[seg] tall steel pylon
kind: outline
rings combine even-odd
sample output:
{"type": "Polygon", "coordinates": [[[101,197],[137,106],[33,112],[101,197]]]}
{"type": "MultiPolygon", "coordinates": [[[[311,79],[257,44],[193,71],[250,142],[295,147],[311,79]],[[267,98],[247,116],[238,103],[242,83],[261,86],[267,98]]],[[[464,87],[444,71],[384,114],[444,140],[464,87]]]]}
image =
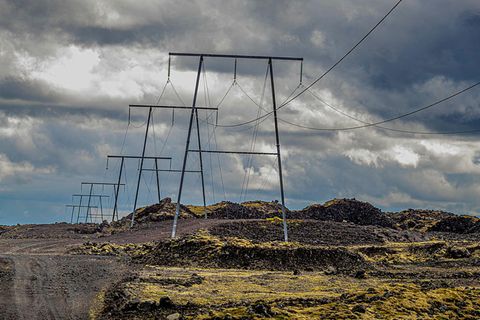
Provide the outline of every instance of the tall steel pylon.
{"type": "Polygon", "coordinates": [[[248,55],[235,55],[217,54],[195,53],[169,53],[170,56],[177,56],[198,57],[199,59],[190,117],[185,149],[183,160],[181,176],[177,199],[176,210],[173,223],[171,236],[173,239],[176,235],[178,220],[180,212],[180,206],[187,161],[189,152],[195,152],[199,154],[200,162],[200,170],[202,174],[202,185],[204,204],[205,207],[205,197],[203,173],[202,153],[220,153],[243,154],[270,155],[276,156],[278,160],[280,191],[282,209],[282,213],[284,240],[288,242],[288,232],[286,216],[284,188],[281,160],[279,131],[278,127],[277,110],[273,69],[273,61],[277,60],[298,61],[302,62],[301,67],[303,67],[303,58],[291,57],[260,56],[248,55]],[[258,59],[267,61],[269,68],[273,110],[274,118],[274,124],[276,143],[276,152],[272,153],[262,152],[229,151],[211,150],[202,150],[200,137],[198,113],[197,99],[200,77],[205,57],[214,58],[223,58],[236,59],[258,59]],[[194,117],[196,122],[198,142],[198,149],[190,149],[190,143],[194,117]]]}

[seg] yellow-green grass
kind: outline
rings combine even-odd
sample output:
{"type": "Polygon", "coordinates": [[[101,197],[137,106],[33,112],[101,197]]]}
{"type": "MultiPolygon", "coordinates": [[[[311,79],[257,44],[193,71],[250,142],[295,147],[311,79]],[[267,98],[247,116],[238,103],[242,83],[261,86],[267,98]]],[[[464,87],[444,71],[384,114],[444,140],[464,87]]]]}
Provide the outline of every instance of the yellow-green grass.
{"type": "Polygon", "coordinates": [[[129,295],[141,301],[158,301],[163,297],[169,297],[175,305],[197,305],[202,312],[194,314],[185,314],[186,319],[212,319],[228,315],[235,319],[246,317],[250,319],[264,319],[261,315],[251,314],[250,305],[260,302],[270,307],[275,319],[453,319],[458,318],[475,319],[480,293],[480,287],[456,287],[425,289],[419,284],[412,281],[400,282],[388,279],[373,278],[361,279],[337,275],[329,276],[319,272],[310,272],[298,275],[286,272],[182,268],[168,268],[148,266],[140,274],[139,280],[128,283],[129,295]],[[166,285],[157,282],[163,279],[186,281],[193,273],[203,278],[203,282],[187,287],[171,283],[166,285]],[[316,301],[324,298],[324,302],[311,305],[293,302],[304,299],[316,301]],[[359,312],[353,308],[360,305],[364,307],[364,312],[359,312]]]}

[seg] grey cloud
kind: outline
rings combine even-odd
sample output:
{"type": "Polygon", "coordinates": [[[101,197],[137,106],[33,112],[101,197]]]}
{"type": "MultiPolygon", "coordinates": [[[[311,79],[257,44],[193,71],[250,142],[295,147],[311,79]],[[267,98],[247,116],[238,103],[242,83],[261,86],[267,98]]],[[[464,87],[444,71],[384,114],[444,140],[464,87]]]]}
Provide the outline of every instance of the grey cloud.
{"type": "Polygon", "coordinates": [[[0,79],[0,99],[13,100],[20,100],[33,101],[42,103],[55,101],[59,98],[49,86],[46,82],[42,81],[28,79],[16,78],[8,75],[5,79],[0,79]]]}
{"type": "MultiPolygon", "coordinates": [[[[146,114],[140,111],[132,112],[132,122],[124,143],[128,103],[150,103],[156,99],[151,89],[162,85],[137,77],[140,95],[128,97],[92,96],[59,89],[41,80],[32,79],[22,61],[23,56],[33,58],[33,69],[58,58],[62,48],[72,46],[99,51],[102,63],[94,73],[115,78],[134,69],[129,56],[146,51],[152,52],[152,61],[139,61],[148,68],[165,72],[166,60],[157,57],[169,51],[181,51],[304,56],[305,84],[314,79],[340,57],[389,9],[393,2],[344,0],[340,2],[326,1],[197,1],[180,5],[175,1],[145,1],[141,5],[128,1],[95,2],[91,1],[0,1],[0,58],[2,75],[0,81],[0,154],[6,154],[13,163],[29,162],[35,168],[54,167],[56,176],[45,174],[32,175],[29,188],[20,187],[21,181],[11,181],[12,192],[1,194],[0,217],[10,210],[28,211],[30,206],[19,203],[18,198],[53,213],[49,217],[62,215],[58,208],[78,187],[79,181],[89,179],[115,179],[118,163],[112,162],[105,172],[105,152],[135,153],[140,152],[146,114]],[[39,204],[43,196],[47,202],[39,204]]],[[[280,122],[288,201],[296,207],[334,197],[354,197],[359,195],[382,204],[386,210],[401,205],[425,205],[467,211],[479,208],[474,181],[479,177],[475,165],[476,135],[436,137],[445,147],[454,141],[469,149],[472,164],[462,171],[451,165],[462,156],[438,155],[420,145],[420,141],[434,139],[428,136],[413,136],[368,128],[347,133],[303,131],[280,122]],[[406,146],[421,157],[416,167],[401,165],[387,153],[392,145],[406,146]],[[364,149],[381,158],[379,167],[354,161],[346,155],[346,150],[364,149]],[[429,176],[445,181],[444,189],[433,179],[428,181],[429,176]]],[[[405,1],[366,42],[314,88],[332,98],[342,110],[368,120],[388,118],[427,104],[477,80],[479,41],[479,1],[442,1],[434,3],[420,1],[405,1]]],[[[476,130],[479,124],[478,89],[468,93],[433,109],[387,125],[396,128],[422,130],[476,130]]],[[[290,105],[280,110],[279,116],[298,123],[322,127],[339,127],[359,124],[327,109],[311,97],[305,95],[290,105]]],[[[222,156],[221,161],[226,193],[233,201],[237,199],[248,158],[222,156]]],[[[234,123],[254,118],[257,108],[239,93],[228,98],[219,114],[221,123],[234,123]]],[[[259,101],[266,67],[264,62],[238,61],[239,82],[259,101]]],[[[174,156],[173,166],[179,167],[184,146],[188,113],[176,113],[176,121],[162,154],[174,156]]],[[[298,65],[275,63],[276,84],[280,95],[286,96],[298,83],[298,65]]],[[[219,148],[249,148],[252,130],[217,129],[219,148]]],[[[159,153],[168,134],[171,112],[155,112],[156,139],[150,137],[147,154],[159,153]]],[[[205,59],[208,75],[228,87],[232,79],[233,62],[205,59]]],[[[273,176],[263,189],[253,180],[254,189],[250,195],[268,200],[278,197],[278,189],[273,176]]],[[[217,157],[206,158],[208,179],[213,169],[216,200],[223,199],[217,157]]],[[[257,147],[274,147],[270,118],[259,127],[257,147]]],[[[175,58],[172,62],[172,74],[196,70],[197,59],[175,58]]],[[[201,200],[200,190],[193,175],[187,185],[186,202],[201,200]]],[[[162,181],[165,194],[176,196],[178,176],[164,176],[162,181]]],[[[254,159],[252,165],[256,174],[263,168],[275,167],[269,159],[254,159]]],[[[136,181],[136,162],[128,162],[127,179],[131,188],[136,181]]],[[[146,183],[142,187],[142,204],[155,201],[146,183]]],[[[24,217],[8,221],[45,221],[49,219],[30,213],[24,217]]],[[[128,189],[122,196],[122,210],[131,210],[128,189]]],[[[186,102],[191,103],[191,91],[182,88],[181,77],[179,91],[186,102]]],[[[210,88],[214,104],[224,93],[222,88],[210,88]]],[[[207,148],[209,134],[202,123],[202,137],[207,148]]],[[[194,169],[199,163],[192,155],[187,166],[194,169]]],[[[178,103],[170,91],[167,102],[178,103]]],[[[151,181],[151,174],[145,174],[145,181],[151,181]]],[[[213,190],[209,190],[209,199],[213,201],[213,190]]]]}

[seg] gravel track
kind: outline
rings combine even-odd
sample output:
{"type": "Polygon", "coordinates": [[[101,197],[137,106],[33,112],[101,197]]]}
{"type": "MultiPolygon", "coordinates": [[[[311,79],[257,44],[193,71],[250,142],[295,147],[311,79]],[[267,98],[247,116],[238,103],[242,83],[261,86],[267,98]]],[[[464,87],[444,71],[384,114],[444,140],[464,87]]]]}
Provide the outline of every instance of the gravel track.
{"type": "MultiPolygon", "coordinates": [[[[164,221],[144,227],[100,238],[96,235],[81,235],[76,238],[70,235],[63,237],[69,233],[55,224],[50,231],[47,225],[42,225],[32,230],[26,239],[23,233],[20,239],[0,238],[0,319],[43,319],[88,319],[91,306],[100,292],[124,276],[128,267],[125,262],[114,257],[71,255],[64,254],[69,248],[87,241],[123,243],[143,242],[166,239],[170,236],[172,221],[164,221]]],[[[179,220],[179,236],[194,232],[200,229],[227,222],[229,220],[179,220]]],[[[66,223],[65,228],[71,228],[66,223]]]]}

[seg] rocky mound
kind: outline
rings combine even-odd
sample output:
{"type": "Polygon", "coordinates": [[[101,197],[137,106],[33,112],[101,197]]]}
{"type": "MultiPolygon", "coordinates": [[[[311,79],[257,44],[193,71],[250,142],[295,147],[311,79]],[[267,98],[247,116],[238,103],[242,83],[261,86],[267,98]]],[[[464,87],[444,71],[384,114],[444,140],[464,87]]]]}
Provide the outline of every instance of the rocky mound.
{"type": "Polygon", "coordinates": [[[412,209],[408,209],[400,212],[387,213],[387,216],[394,221],[397,227],[403,230],[411,230],[424,232],[429,230],[433,225],[442,220],[456,215],[452,213],[435,210],[412,209]]]}
{"type": "Polygon", "coordinates": [[[209,207],[208,217],[215,219],[252,219],[259,218],[260,212],[254,208],[246,207],[236,203],[225,201],[222,202],[209,207]]]}
{"type": "Polygon", "coordinates": [[[290,218],[301,219],[329,220],[336,221],[346,221],[361,225],[375,225],[385,227],[394,228],[394,223],[390,218],[379,209],[366,202],[362,202],[354,199],[334,199],[322,205],[316,204],[307,207],[302,210],[290,214],[290,218]]]}
{"type": "MultiPolygon", "coordinates": [[[[362,226],[350,223],[331,221],[305,220],[291,220],[288,224],[289,240],[295,242],[314,245],[340,245],[381,244],[388,241],[393,242],[400,242],[423,241],[427,239],[425,235],[417,232],[405,231],[401,231],[375,226],[362,226]]],[[[212,235],[222,238],[235,237],[249,240],[256,243],[260,243],[268,241],[283,241],[283,227],[281,218],[271,218],[263,221],[246,221],[222,224],[210,228],[209,231],[212,235]]]]}
{"type": "Polygon", "coordinates": [[[439,221],[428,230],[430,231],[443,232],[447,232],[463,234],[471,233],[476,232],[480,232],[480,219],[470,216],[450,216],[439,221]]]}
{"type": "Polygon", "coordinates": [[[471,233],[480,234],[480,222],[478,222],[469,230],[470,232],[471,233]]]}
{"type": "Polygon", "coordinates": [[[271,205],[270,203],[262,202],[252,202],[239,204],[227,201],[223,201],[223,202],[207,207],[209,211],[208,216],[215,219],[262,219],[276,216],[281,215],[281,205],[271,205]]]}
{"type": "MultiPolygon", "coordinates": [[[[243,202],[241,205],[245,207],[253,208],[260,212],[265,214],[269,217],[279,216],[280,218],[282,215],[282,204],[277,201],[268,202],[264,201],[246,201],[248,202],[243,202]]],[[[289,209],[285,207],[285,211],[287,215],[291,212],[290,211],[289,209]]]]}
{"type": "Polygon", "coordinates": [[[145,254],[152,250],[154,246],[153,242],[146,243],[142,243],[134,244],[136,243],[119,244],[107,242],[102,242],[100,243],[87,241],[81,245],[72,248],[68,250],[68,254],[79,255],[91,255],[114,256],[129,256],[134,258],[145,254]]]}
{"type": "MultiPolygon", "coordinates": [[[[218,203],[206,206],[207,207],[188,205],[188,209],[198,217],[204,217],[206,212],[207,218],[222,219],[261,219],[279,216],[282,216],[282,211],[281,204],[275,201],[271,202],[259,201],[253,201],[245,202],[240,204],[228,201],[223,201],[218,203]]],[[[289,211],[286,207],[287,214],[289,211]]]]}
{"type": "MultiPolygon", "coordinates": [[[[135,224],[142,224],[173,219],[176,211],[176,203],[172,203],[172,199],[167,197],[161,200],[160,203],[148,206],[142,208],[138,208],[135,212],[135,224]]],[[[119,227],[125,225],[129,225],[131,221],[132,217],[132,212],[130,214],[117,221],[111,224],[114,227],[119,227]]],[[[180,218],[187,218],[195,216],[187,206],[181,205],[180,208],[180,218]]]]}
{"type": "Polygon", "coordinates": [[[283,243],[275,242],[256,244],[246,240],[232,238],[228,239],[222,239],[212,236],[206,232],[201,232],[195,235],[169,241],[161,242],[149,253],[137,260],[142,263],[155,265],[176,266],[196,266],[212,268],[230,268],[253,269],[282,270],[322,270],[328,267],[332,267],[339,272],[350,273],[360,269],[364,269],[368,264],[360,255],[342,248],[336,248],[300,245],[293,243],[283,243]]]}

